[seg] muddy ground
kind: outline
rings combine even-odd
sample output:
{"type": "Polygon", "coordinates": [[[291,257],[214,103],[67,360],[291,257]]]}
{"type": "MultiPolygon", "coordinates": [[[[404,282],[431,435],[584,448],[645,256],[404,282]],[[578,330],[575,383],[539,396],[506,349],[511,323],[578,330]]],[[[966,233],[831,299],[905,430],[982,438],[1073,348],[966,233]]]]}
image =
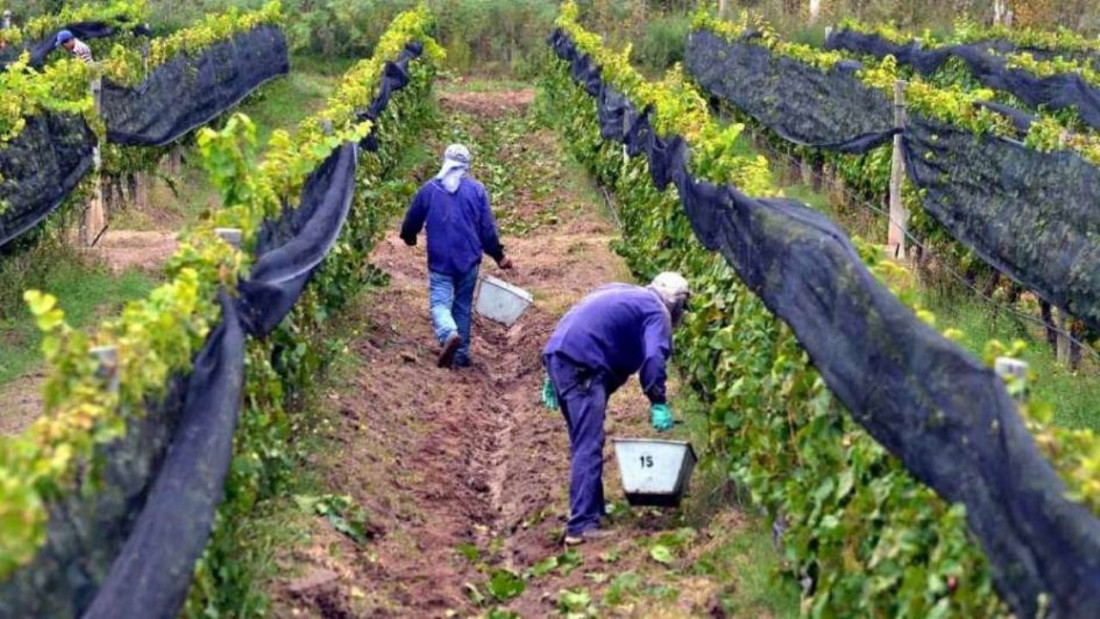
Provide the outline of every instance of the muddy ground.
{"type": "MultiPolygon", "coordinates": [[[[722,602],[737,586],[735,577],[716,578],[697,568],[722,540],[684,525],[684,514],[674,510],[629,510],[623,501],[610,440],[605,450],[607,499],[614,502],[614,538],[567,551],[561,541],[567,512],[568,442],[562,415],[542,408],[540,351],[560,315],[586,292],[607,281],[631,281],[622,262],[608,247],[616,233],[588,179],[569,166],[554,136],[525,120],[530,93],[447,94],[441,101],[453,134],[432,139],[433,150],[458,135],[473,146],[475,176],[494,178],[498,167],[508,171],[509,182],[488,184],[516,270],[506,273],[484,264],[483,271],[534,292],[536,303],[512,329],[478,317],[474,332],[474,367],[452,371],[437,368],[428,312],[426,260],[423,245],[409,249],[392,233],[377,246],[372,262],[390,276],[390,286],[360,298],[348,319],[346,367],[319,398],[325,447],[309,465],[320,474],[325,492],[348,496],[367,513],[367,541],[338,533],[327,517],[311,519],[305,543],[279,552],[280,576],[269,584],[275,617],[404,617],[593,615],[638,616],[725,616],[729,605],[722,602]]],[[[649,436],[648,406],[634,380],[612,398],[606,427],[608,437],[649,436]]],[[[706,514],[723,535],[743,529],[741,513],[728,509],[706,514]]],[[[767,609],[757,608],[745,616],[769,616],[767,609]]]]}

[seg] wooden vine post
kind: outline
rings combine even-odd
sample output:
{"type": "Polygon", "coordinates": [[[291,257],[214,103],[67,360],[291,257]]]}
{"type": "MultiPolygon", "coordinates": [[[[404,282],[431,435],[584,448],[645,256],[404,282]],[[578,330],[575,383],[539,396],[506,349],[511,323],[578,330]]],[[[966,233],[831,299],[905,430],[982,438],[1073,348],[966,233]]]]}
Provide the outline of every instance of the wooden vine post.
{"type": "MultiPolygon", "coordinates": [[[[1073,338],[1075,321],[1071,315],[1061,308],[1055,308],[1053,319],[1057,328],[1055,349],[1056,361],[1073,370],[1079,362],[1080,348],[1073,338]]],[[[1068,142],[1069,136],[1068,131],[1063,131],[1059,137],[1059,146],[1064,148],[1068,142]]]]}
{"type": "MultiPolygon", "coordinates": [[[[81,243],[89,247],[94,246],[107,226],[101,170],[102,166],[102,157],[98,142],[93,148],[94,173],[93,182],[94,186],[90,202],[85,210],[83,223],[81,227],[81,243]]],[[[97,77],[91,81],[91,86],[95,112],[97,117],[101,115],[101,80],[97,77]]]]}
{"type": "Polygon", "coordinates": [[[889,227],[887,244],[892,254],[899,259],[904,259],[906,255],[906,238],[909,215],[902,199],[902,188],[905,176],[905,166],[902,148],[902,132],[906,124],[905,113],[904,88],[906,82],[897,80],[894,85],[894,120],[895,128],[899,130],[893,141],[893,153],[889,192],[889,227]]]}
{"type": "MultiPolygon", "coordinates": [[[[144,171],[134,173],[133,193],[132,197],[134,202],[134,207],[140,212],[145,212],[148,207],[148,200],[149,186],[152,181],[151,175],[144,171]]],[[[143,81],[147,79],[149,74],[149,67],[150,45],[148,38],[143,45],[141,51],[143,67],[143,81]]],[[[144,24],[148,28],[148,24],[144,24]]]]}

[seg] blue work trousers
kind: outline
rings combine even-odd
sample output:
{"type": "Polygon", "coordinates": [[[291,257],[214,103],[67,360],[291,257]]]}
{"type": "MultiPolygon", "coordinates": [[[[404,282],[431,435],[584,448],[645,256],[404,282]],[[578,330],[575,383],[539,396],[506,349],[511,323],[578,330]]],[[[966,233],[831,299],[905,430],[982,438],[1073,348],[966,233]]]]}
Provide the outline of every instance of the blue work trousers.
{"type": "Polygon", "coordinates": [[[554,388],[567,425],[571,448],[570,515],[567,526],[567,535],[578,535],[597,526],[605,512],[604,490],[602,481],[605,414],[610,392],[606,381],[599,372],[578,366],[560,355],[552,354],[544,356],[544,364],[554,388]]]}
{"type": "Polygon", "coordinates": [[[435,336],[442,345],[450,335],[457,332],[461,337],[461,344],[455,355],[456,364],[464,364],[469,362],[470,352],[473,299],[478,277],[478,268],[476,264],[469,272],[458,276],[453,276],[433,271],[429,275],[430,291],[429,289],[430,310],[435,336]]]}

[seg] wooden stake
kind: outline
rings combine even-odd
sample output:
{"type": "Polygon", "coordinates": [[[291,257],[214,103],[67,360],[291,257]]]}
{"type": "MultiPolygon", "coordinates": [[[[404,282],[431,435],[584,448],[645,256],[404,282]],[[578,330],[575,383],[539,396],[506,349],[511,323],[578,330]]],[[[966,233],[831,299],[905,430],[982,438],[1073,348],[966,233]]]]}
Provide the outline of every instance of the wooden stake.
{"type": "Polygon", "coordinates": [[[135,174],[134,199],[134,207],[139,211],[145,212],[148,208],[148,195],[149,191],[150,175],[145,172],[139,172],[135,174]]]}
{"type": "MultiPolygon", "coordinates": [[[[84,245],[91,247],[96,243],[107,226],[107,220],[104,205],[104,198],[102,174],[102,158],[98,143],[93,149],[94,171],[93,181],[94,185],[91,201],[85,211],[84,220],[81,229],[81,240],[84,245]]],[[[94,78],[91,84],[92,93],[96,115],[101,115],[101,84],[99,78],[94,78]]]]}
{"type": "Polygon", "coordinates": [[[1060,308],[1055,308],[1055,316],[1056,324],[1059,329],[1057,332],[1056,357],[1058,362],[1066,366],[1070,366],[1071,348],[1071,341],[1068,334],[1071,328],[1072,319],[1067,313],[1060,308]]]}
{"type": "MultiPolygon", "coordinates": [[[[890,183],[889,202],[890,223],[887,243],[895,257],[902,259],[906,257],[906,239],[908,220],[909,215],[902,201],[902,188],[905,175],[905,167],[902,146],[902,136],[900,132],[894,136],[892,166],[890,183]]],[[[894,86],[894,112],[895,128],[904,130],[905,124],[905,113],[904,88],[905,82],[898,80],[894,86]]]]}

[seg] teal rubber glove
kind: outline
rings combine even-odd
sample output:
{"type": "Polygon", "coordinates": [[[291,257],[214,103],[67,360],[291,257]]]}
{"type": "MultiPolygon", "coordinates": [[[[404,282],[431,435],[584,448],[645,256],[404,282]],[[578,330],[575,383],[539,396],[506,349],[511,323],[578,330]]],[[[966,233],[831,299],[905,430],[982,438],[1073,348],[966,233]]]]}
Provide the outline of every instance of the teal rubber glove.
{"type": "Polygon", "coordinates": [[[548,375],[544,377],[544,382],[542,390],[542,401],[544,406],[549,410],[558,410],[559,406],[555,390],[553,385],[548,375]]]}
{"type": "Polygon", "coordinates": [[[674,423],[671,410],[667,404],[651,404],[651,424],[657,431],[661,432],[669,430],[673,427],[674,423]]]}

